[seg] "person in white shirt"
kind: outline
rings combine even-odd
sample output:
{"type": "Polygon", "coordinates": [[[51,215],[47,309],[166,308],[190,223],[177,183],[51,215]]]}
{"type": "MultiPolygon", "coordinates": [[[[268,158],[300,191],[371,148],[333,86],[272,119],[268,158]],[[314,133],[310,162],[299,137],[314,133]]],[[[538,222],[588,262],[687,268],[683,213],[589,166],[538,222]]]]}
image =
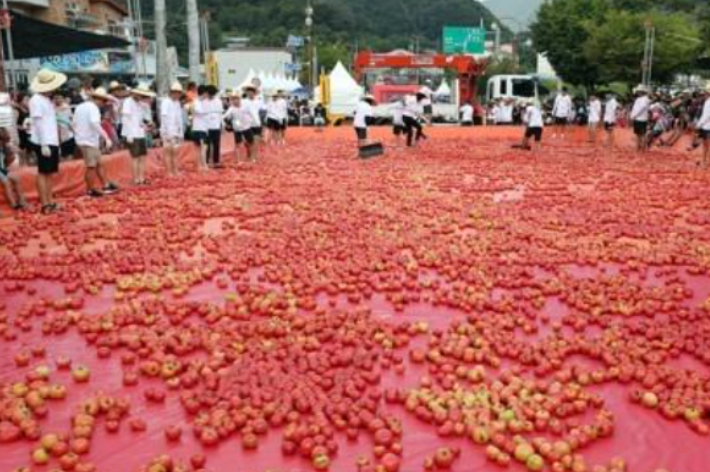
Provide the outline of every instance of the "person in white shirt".
{"type": "Polygon", "coordinates": [[[513,100],[510,99],[505,101],[499,106],[497,124],[500,125],[509,125],[513,124],[514,104],[513,100]]]}
{"type": "Polygon", "coordinates": [[[553,108],[552,113],[555,125],[555,132],[553,137],[557,137],[559,135],[563,140],[566,136],[566,129],[573,111],[573,104],[567,88],[563,87],[560,94],[556,97],[553,108]]]}
{"type": "Polygon", "coordinates": [[[357,104],[354,117],[354,126],[358,142],[358,146],[362,146],[367,143],[368,135],[368,127],[373,117],[373,105],[375,104],[375,100],[374,96],[368,94],[363,97],[361,101],[357,104]]]}
{"type": "Polygon", "coordinates": [[[52,213],[60,207],[54,202],[53,189],[53,175],[59,172],[60,151],[59,144],[59,134],[56,111],[50,98],[53,92],[61,87],[67,80],[66,75],[44,69],[38,72],[31,85],[31,89],[34,94],[29,103],[29,112],[31,123],[31,135],[30,140],[38,165],[37,186],[41,204],[41,213],[46,214],[52,213]]]}
{"type": "Polygon", "coordinates": [[[705,91],[704,96],[705,99],[700,118],[696,124],[696,128],[703,142],[703,156],[700,165],[706,169],[710,166],[710,84],[708,84],[705,91]]]}
{"type": "Polygon", "coordinates": [[[591,95],[589,104],[588,121],[589,141],[596,145],[597,142],[599,125],[602,117],[602,105],[600,99],[595,95],[591,95]]]}
{"type": "Polygon", "coordinates": [[[197,89],[197,96],[192,105],[192,129],[191,137],[199,148],[198,152],[197,165],[199,171],[205,171],[209,168],[207,162],[209,138],[209,107],[208,103],[209,97],[207,93],[207,87],[201,84],[197,89]]]}
{"type": "Polygon", "coordinates": [[[269,137],[270,142],[277,144],[285,144],[285,133],[288,116],[288,103],[284,96],[284,92],[279,89],[274,95],[266,107],[267,111],[266,120],[267,128],[270,130],[269,137]]]}
{"type": "Polygon", "coordinates": [[[204,103],[208,130],[208,161],[210,166],[214,168],[221,168],[221,147],[222,125],[222,119],[224,112],[224,105],[221,98],[218,95],[218,88],[210,84],[206,89],[208,100],[204,103]]]}
{"type": "Polygon", "coordinates": [[[178,164],[177,162],[179,149],[183,141],[185,134],[185,127],[182,100],[185,91],[179,82],[175,82],[170,89],[168,97],[163,98],[160,108],[160,134],[163,145],[163,152],[166,164],[168,176],[176,178],[179,174],[178,164]]]}
{"type": "Polygon", "coordinates": [[[89,99],[76,108],[73,119],[73,125],[76,143],[80,150],[85,164],[85,180],[89,197],[100,197],[107,193],[115,193],[119,188],[105,177],[101,163],[101,140],[103,139],[106,148],[111,148],[112,143],[108,135],[102,127],[100,107],[104,107],[110,99],[108,92],[101,87],[89,93],[89,99]],[[100,185],[96,186],[97,180],[100,185]]]}
{"type": "Polygon", "coordinates": [[[492,106],[489,111],[489,124],[493,125],[497,125],[500,118],[500,105],[498,101],[494,101],[492,106]]]}
{"type": "Polygon", "coordinates": [[[258,148],[258,144],[262,138],[263,132],[261,113],[261,102],[258,97],[258,90],[255,85],[248,85],[243,88],[245,95],[242,101],[242,106],[246,107],[251,114],[253,119],[252,130],[258,148]]]}
{"type": "Polygon", "coordinates": [[[642,152],[646,150],[648,141],[648,124],[650,116],[651,101],[649,97],[649,89],[644,85],[640,85],[635,89],[636,98],[630,114],[630,119],[633,123],[633,127],[636,138],[636,148],[638,152],[642,152]]]}
{"type": "Polygon", "coordinates": [[[230,106],[222,118],[231,123],[235,138],[235,152],[237,161],[239,161],[239,149],[242,144],[245,146],[247,159],[253,162],[257,160],[255,142],[255,138],[253,130],[255,123],[252,113],[243,103],[239,93],[235,93],[231,95],[230,106]]]}
{"type": "Polygon", "coordinates": [[[471,103],[466,103],[460,108],[461,120],[461,126],[468,127],[473,126],[474,118],[474,108],[471,103]]]}
{"type": "Polygon", "coordinates": [[[522,144],[522,148],[525,149],[540,150],[544,127],[544,122],[542,113],[539,104],[535,103],[527,106],[523,115],[523,120],[526,125],[526,129],[522,144]],[[530,147],[530,140],[534,138],[534,147],[530,147]]]}
{"type": "Polygon", "coordinates": [[[607,136],[607,140],[606,144],[608,148],[614,147],[614,133],[617,121],[617,117],[619,105],[614,93],[609,93],[604,109],[604,126],[607,136]]]}
{"type": "Polygon", "coordinates": [[[408,97],[405,100],[405,107],[403,117],[407,138],[407,146],[412,147],[422,139],[426,139],[420,120],[423,116],[423,112],[424,112],[422,103],[426,98],[426,94],[419,93],[414,97],[408,97]]]}
{"type": "Polygon", "coordinates": [[[401,143],[401,139],[405,132],[406,128],[404,122],[403,117],[405,106],[403,99],[398,99],[392,106],[391,110],[392,114],[393,131],[398,147],[401,143]]]}
{"type": "Polygon", "coordinates": [[[149,102],[156,95],[151,91],[141,87],[131,89],[129,97],[124,100],[121,112],[122,124],[121,131],[132,158],[132,165],[133,181],[135,185],[148,185],[149,181],[146,179],[147,141],[147,130],[150,125],[150,118],[146,113],[146,109],[141,103],[145,101],[149,102]]]}

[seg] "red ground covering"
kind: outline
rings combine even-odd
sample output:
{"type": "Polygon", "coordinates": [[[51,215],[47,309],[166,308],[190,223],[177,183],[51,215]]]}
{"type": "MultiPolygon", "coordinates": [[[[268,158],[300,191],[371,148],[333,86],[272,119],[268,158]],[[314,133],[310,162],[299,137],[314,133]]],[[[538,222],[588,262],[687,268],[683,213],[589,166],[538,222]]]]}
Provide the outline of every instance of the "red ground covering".
{"type": "MultiPolygon", "coordinates": [[[[695,170],[693,155],[658,151],[640,159],[625,151],[604,152],[580,143],[581,134],[566,143],[553,142],[538,156],[509,149],[520,129],[440,129],[416,152],[390,151],[385,158],[363,163],[353,158],[354,137],[348,128],[317,135],[311,130],[292,130],[288,148],[268,150],[259,164],[229,164],[228,170],[168,180],[99,200],[67,199],[63,212],[46,218],[30,213],[0,220],[0,365],[0,470],[50,470],[60,463],[33,467],[30,455],[40,441],[4,436],[16,423],[29,438],[48,433],[67,434],[67,440],[90,435],[91,450],[77,470],[136,471],[164,452],[181,461],[202,450],[210,472],[314,471],[311,458],[282,455],[282,443],[295,441],[290,421],[325,446],[316,450],[319,461],[329,457],[332,471],[355,471],[357,458],[366,457],[375,471],[383,435],[400,435],[401,471],[423,471],[425,460],[443,446],[462,448],[452,470],[459,472],[501,470],[486,457],[486,445],[514,454],[521,443],[532,445],[545,462],[543,470],[620,471],[622,457],[631,472],[706,472],[709,466],[707,428],[710,410],[710,296],[709,174],[695,170]],[[203,446],[197,436],[225,426],[217,411],[228,411],[232,428],[216,446],[203,446]],[[90,368],[91,380],[80,384],[56,364],[63,357],[90,368]],[[131,412],[115,424],[115,398],[125,398],[131,412]],[[77,427],[79,406],[96,422],[89,432],[77,427]],[[66,399],[51,400],[46,383],[66,385],[66,399]],[[164,429],[182,426],[180,442],[166,441],[164,429]],[[147,432],[131,432],[129,417],[146,420],[147,432]],[[145,400],[145,391],[167,392],[165,403],[145,400]],[[259,440],[258,451],[243,450],[253,432],[259,440]],[[138,385],[124,386],[124,379],[137,373],[138,385]],[[111,413],[100,415],[96,395],[111,413]],[[575,455],[559,452],[571,445],[575,455]]],[[[69,164],[61,189],[64,196],[81,194],[81,165],[69,164]]],[[[111,158],[111,170],[125,184],[127,156],[111,158]]],[[[185,165],[193,169],[188,148],[184,150],[185,165]]],[[[510,470],[526,470],[511,457],[510,470]]]]}

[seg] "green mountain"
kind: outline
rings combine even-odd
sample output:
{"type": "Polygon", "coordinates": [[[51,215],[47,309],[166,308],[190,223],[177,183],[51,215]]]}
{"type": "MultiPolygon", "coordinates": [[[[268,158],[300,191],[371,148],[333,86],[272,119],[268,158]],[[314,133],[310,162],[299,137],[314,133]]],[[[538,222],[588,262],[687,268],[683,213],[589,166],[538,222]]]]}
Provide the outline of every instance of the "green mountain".
{"type": "MultiPolygon", "coordinates": [[[[473,0],[313,0],[315,37],[321,52],[321,61],[326,67],[333,57],[345,55],[349,57],[356,48],[383,51],[399,48],[439,49],[442,27],[446,25],[478,25],[482,22],[488,25],[496,19],[485,6],[473,0]]],[[[210,35],[212,48],[219,47],[227,36],[251,37],[251,45],[279,47],[285,45],[288,35],[306,35],[305,14],[306,0],[200,0],[200,9],[210,14],[210,35]]],[[[177,46],[182,57],[186,48],[184,0],[168,0],[169,42],[177,46]]],[[[150,11],[146,11],[146,16],[152,16],[150,11]]]]}

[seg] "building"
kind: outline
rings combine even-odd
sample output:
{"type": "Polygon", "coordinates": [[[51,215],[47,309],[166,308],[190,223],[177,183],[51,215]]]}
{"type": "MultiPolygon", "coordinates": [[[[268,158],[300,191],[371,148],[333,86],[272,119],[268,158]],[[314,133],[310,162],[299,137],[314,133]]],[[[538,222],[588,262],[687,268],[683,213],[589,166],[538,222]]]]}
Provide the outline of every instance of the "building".
{"type": "Polygon", "coordinates": [[[87,31],[124,37],[128,37],[129,32],[126,27],[128,14],[125,4],[119,0],[9,0],[10,8],[42,21],[68,27],[87,31]]]}
{"type": "Polygon", "coordinates": [[[247,47],[245,48],[228,48],[217,50],[213,52],[214,67],[216,67],[217,86],[222,89],[233,89],[239,87],[247,77],[250,70],[281,76],[293,74],[294,70],[293,54],[284,48],[265,48],[247,47]]]}

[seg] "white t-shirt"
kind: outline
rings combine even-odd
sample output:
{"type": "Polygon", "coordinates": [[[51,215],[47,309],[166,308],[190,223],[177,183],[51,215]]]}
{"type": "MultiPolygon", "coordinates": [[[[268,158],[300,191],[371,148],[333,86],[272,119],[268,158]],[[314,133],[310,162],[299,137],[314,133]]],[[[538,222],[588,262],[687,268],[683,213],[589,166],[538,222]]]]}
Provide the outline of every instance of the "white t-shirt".
{"type": "Polygon", "coordinates": [[[93,101],[86,101],[78,106],[75,111],[73,119],[73,125],[75,133],[75,140],[77,145],[95,148],[100,148],[100,140],[102,136],[101,127],[101,116],[99,108],[93,101]]]}
{"type": "Polygon", "coordinates": [[[196,132],[206,132],[210,129],[209,126],[209,106],[208,104],[209,100],[207,99],[198,98],[194,103],[193,112],[193,117],[192,130],[196,132]]]}
{"type": "Polygon", "coordinates": [[[704,104],[701,116],[697,124],[697,128],[706,131],[710,131],[710,97],[704,103],[704,104]]]}
{"type": "Polygon", "coordinates": [[[372,117],[373,110],[371,105],[365,101],[360,101],[356,108],[354,120],[354,127],[357,128],[363,129],[367,128],[367,118],[372,117]]]}
{"type": "Polygon", "coordinates": [[[242,103],[241,107],[230,106],[223,118],[230,121],[234,130],[238,132],[246,131],[256,126],[251,111],[242,103]]]}
{"type": "Polygon", "coordinates": [[[246,98],[242,100],[242,107],[246,108],[252,116],[253,128],[258,128],[262,126],[260,114],[262,102],[258,98],[252,99],[246,98]]]}
{"type": "Polygon", "coordinates": [[[30,100],[29,105],[29,112],[31,120],[31,142],[40,146],[59,146],[59,134],[55,107],[49,98],[41,94],[34,94],[30,100]]]}
{"type": "Polygon", "coordinates": [[[598,100],[592,100],[589,105],[589,117],[588,121],[595,124],[600,122],[601,118],[602,108],[601,102],[598,100]]]}
{"type": "Polygon", "coordinates": [[[544,128],[544,123],[542,113],[539,107],[532,105],[528,105],[525,112],[524,120],[529,128],[544,128]]]}
{"type": "Polygon", "coordinates": [[[617,120],[618,104],[616,98],[611,98],[606,102],[604,114],[604,122],[608,124],[615,124],[617,120]]]}
{"type": "Polygon", "coordinates": [[[288,117],[288,104],[285,99],[281,98],[272,101],[267,104],[267,118],[281,122],[285,121],[288,117]]]}
{"type": "Polygon", "coordinates": [[[146,136],[145,128],[143,123],[146,117],[144,107],[132,97],[128,97],[124,101],[121,113],[122,121],[122,136],[126,138],[139,139],[144,139],[146,136]]]}
{"type": "Polygon", "coordinates": [[[572,101],[570,96],[565,94],[566,95],[561,94],[556,97],[553,110],[553,114],[555,118],[562,118],[567,119],[570,117],[572,109],[572,101]]]}
{"type": "Polygon", "coordinates": [[[500,123],[508,124],[513,122],[513,112],[514,110],[513,105],[505,104],[500,107],[499,112],[499,118],[497,122],[500,123]]]}
{"type": "Polygon", "coordinates": [[[162,138],[167,139],[182,139],[185,133],[184,126],[182,105],[179,100],[175,100],[169,97],[167,97],[162,100],[160,108],[161,120],[161,128],[160,133],[162,138]]]}
{"type": "Polygon", "coordinates": [[[401,100],[394,103],[391,109],[392,113],[393,125],[398,126],[404,126],[403,118],[404,110],[404,104],[401,100]]]}
{"type": "Polygon", "coordinates": [[[499,122],[500,118],[500,108],[498,105],[494,105],[492,109],[490,111],[490,117],[492,121],[493,122],[497,124],[499,122]]]}
{"type": "Polygon", "coordinates": [[[634,103],[630,116],[632,121],[646,122],[649,120],[650,108],[651,103],[650,99],[647,95],[643,95],[638,97],[634,103]]]}
{"type": "Polygon", "coordinates": [[[405,106],[403,111],[403,115],[412,118],[417,118],[423,114],[423,107],[422,103],[417,100],[415,96],[409,96],[405,98],[405,106]]]}
{"type": "Polygon", "coordinates": [[[473,122],[474,113],[474,109],[472,105],[467,103],[462,106],[460,111],[462,116],[461,121],[464,123],[468,123],[473,122]]]}
{"type": "Polygon", "coordinates": [[[208,130],[222,130],[222,118],[224,111],[224,106],[222,100],[218,97],[214,97],[206,101],[206,111],[207,115],[206,120],[208,130]]]}

